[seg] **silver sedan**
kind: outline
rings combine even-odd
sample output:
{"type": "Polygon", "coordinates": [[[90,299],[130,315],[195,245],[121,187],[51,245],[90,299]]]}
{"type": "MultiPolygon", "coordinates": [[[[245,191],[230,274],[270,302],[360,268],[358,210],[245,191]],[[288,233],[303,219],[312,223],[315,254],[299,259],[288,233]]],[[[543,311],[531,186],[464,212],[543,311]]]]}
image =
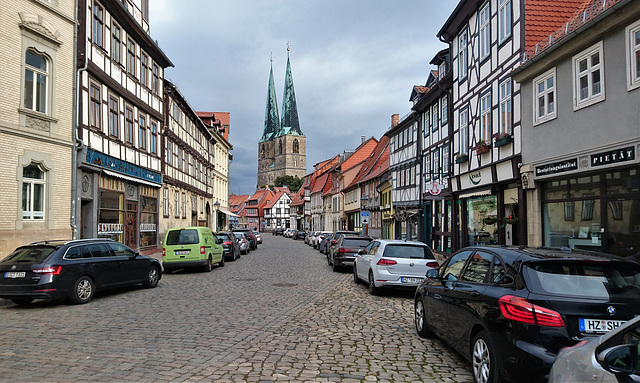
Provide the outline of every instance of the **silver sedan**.
{"type": "Polygon", "coordinates": [[[360,251],[356,257],[353,267],[354,282],[366,281],[369,285],[369,292],[373,295],[379,294],[381,289],[386,287],[407,288],[416,288],[425,277],[428,270],[439,267],[431,249],[425,244],[421,242],[382,239],[372,241],[365,249],[360,251]]]}

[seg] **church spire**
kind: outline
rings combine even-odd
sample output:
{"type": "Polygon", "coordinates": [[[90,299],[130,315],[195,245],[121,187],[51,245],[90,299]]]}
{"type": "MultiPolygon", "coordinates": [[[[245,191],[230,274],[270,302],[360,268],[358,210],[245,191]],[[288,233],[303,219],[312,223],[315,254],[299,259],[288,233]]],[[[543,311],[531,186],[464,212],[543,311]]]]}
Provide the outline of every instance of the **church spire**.
{"type": "Polygon", "coordinates": [[[290,44],[287,42],[287,63],[285,81],[282,116],[280,134],[277,136],[286,135],[295,135],[304,136],[300,128],[296,101],[290,62],[289,58],[290,44]]]}
{"type": "Polygon", "coordinates": [[[274,136],[280,132],[280,123],[274,82],[273,73],[273,58],[271,58],[271,67],[269,81],[268,92],[266,106],[263,135],[260,142],[271,140],[274,136]]]}

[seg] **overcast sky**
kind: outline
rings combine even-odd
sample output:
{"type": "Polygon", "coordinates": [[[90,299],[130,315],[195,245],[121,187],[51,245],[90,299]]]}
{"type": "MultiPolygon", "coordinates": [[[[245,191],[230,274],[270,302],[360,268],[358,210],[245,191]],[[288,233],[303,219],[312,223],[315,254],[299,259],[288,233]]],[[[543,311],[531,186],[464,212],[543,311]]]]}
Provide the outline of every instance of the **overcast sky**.
{"type": "Polygon", "coordinates": [[[253,194],[257,183],[257,147],[263,131],[271,55],[279,111],[281,115],[287,55],[287,42],[291,43],[290,57],[301,130],[306,135],[307,173],[311,172],[315,164],[359,145],[362,136],[379,138],[389,129],[392,114],[403,116],[410,112],[409,98],[414,85],[425,85],[429,70],[434,69],[429,63],[438,51],[447,47],[435,36],[457,4],[456,0],[151,0],[150,5],[150,34],[176,66],[165,71],[165,77],[177,86],[196,111],[230,112],[230,141],[233,146],[233,161],[230,166],[230,194],[253,194]]]}

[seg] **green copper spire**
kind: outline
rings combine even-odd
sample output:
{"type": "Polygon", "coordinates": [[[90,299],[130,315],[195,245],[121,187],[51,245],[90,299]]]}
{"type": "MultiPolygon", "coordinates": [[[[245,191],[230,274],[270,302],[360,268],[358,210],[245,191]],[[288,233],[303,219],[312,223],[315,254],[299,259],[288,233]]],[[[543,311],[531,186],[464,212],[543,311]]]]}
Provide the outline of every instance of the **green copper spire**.
{"type": "Polygon", "coordinates": [[[282,116],[280,133],[277,136],[288,135],[295,135],[304,136],[300,128],[297,107],[290,62],[289,57],[289,52],[290,48],[288,43],[287,52],[287,65],[285,79],[285,83],[282,116]]]}
{"type": "Polygon", "coordinates": [[[278,109],[273,76],[273,68],[271,64],[268,92],[266,106],[263,135],[259,142],[271,140],[274,136],[280,132],[280,122],[278,113],[278,109]]]}

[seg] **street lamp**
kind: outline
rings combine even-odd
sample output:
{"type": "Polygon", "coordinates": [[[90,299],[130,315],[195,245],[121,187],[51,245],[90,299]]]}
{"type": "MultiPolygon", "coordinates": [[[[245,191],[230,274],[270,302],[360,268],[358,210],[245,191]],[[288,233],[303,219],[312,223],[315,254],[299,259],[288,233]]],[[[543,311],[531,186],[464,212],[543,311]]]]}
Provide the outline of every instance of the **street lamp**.
{"type": "Polygon", "coordinates": [[[364,235],[368,237],[368,223],[369,217],[368,218],[368,213],[367,211],[365,216],[364,212],[366,209],[368,201],[368,197],[366,196],[362,196],[361,199],[361,210],[363,211],[361,214],[361,220],[364,221],[364,235]]]}
{"type": "Polygon", "coordinates": [[[219,216],[219,211],[220,205],[219,201],[216,201],[214,204],[215,212],[216,210],[215,222],[216,232],[219,231],[219,222],[218,224],[219,216]]]}

